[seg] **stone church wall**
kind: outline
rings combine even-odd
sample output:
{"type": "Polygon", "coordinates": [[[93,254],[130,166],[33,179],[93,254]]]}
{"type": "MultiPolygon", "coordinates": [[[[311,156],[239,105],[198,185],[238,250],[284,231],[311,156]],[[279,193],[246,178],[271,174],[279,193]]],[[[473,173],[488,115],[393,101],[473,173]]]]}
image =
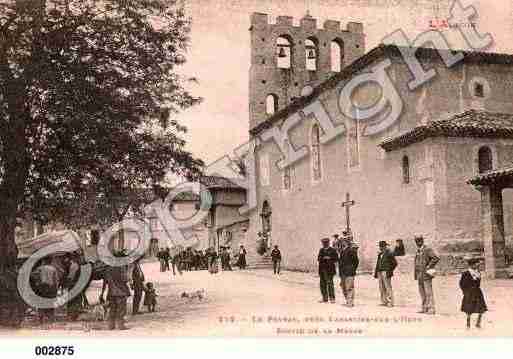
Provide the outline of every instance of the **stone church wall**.
{"type": "MultiPolygon", "coordinates": [[[[464,182],[478,173],[477,152],[481,146],[488,146],[492,151],[494,168],[509,166],[513,163],[513,140],[496,140],[452,138],[439,140],[438,151],[441,157],[442,171],[438,187],[440,188],[436,217],[437,239],[440,246],[455,241],[462,241],[479,240],[481,235],[480,230],[480,219],[481,201],[480,192],[464,182]]],[[[513,233],[513,191],[504,191],[503,196],[505,235],[510,241],[513,233]]]]}
{"type": "MultiPolygon", "coordinates": [[[[292,189],[283,190],[283,173],[277,169],[276,162],[282,157],[278,148],[273,142],[262,143],[256,150],[257,193],[258,207],[251,215],[248,238],[255,238],[262,226],[259,214],[264,201],[268,201],[272,209],[272,242],[282,249],[284,266],[290,269],[315,270],[320,238],[342,232],[345,226],[345,213],[341,205],[348,191],[357,204],[351,208],[351,226],[360,249],[361,270],[371,270],[374,265],[378,240],[387,240],[391,244],[400,237],[405,241],[408,255],[400,269],[411,270],[409,263],[415,251],[413,235],[424,234],[427,243],[438,249],[450,241],[476,239],[479,235],[479,193],[465,182],[475,173],[473,152],[479,143],[492,142],[497,145],[497,164],[503,165],[511,161],[512,151],[509,143],[503,141],[451,140],[430,139],[385,154],[377,145],[384,139],[409,130],[419,125],[446,118],[470,108],[481,108],[493,111],[513,112],[510,65],[460,64],[448,69],[439,59],[422,60],[425,70],[435,67],[438,76],[412,92],[407,88],[412,76],[402,59],[394,58],[387,72],[401,95],[404,105],[399,122],[382,133],[368,137],[362,136],[363,126],[356,128],[354,122],[343,117],[338,106],[338,95],[343,83],[321,95],[320,99],[334,123],[346,125],[346,132],[329,143],[321,144],[322,177],[320,181],[313,181],[310,155],[291,166],[292,189]],[[408,156],[410,167],[410,183],[403,183],[402,158],[408,156]],[[473,85],[477,80],[485,86],[485,98],[477,98],[472,94],[473,85]],[[347,137],[356,134],[356,142],[347,137]],[[353,147],[358,142],[358,151],[353,147]]],[[[312,117],[308,117],[290,131],[291,142],[296,150],[302,146],[311,146],[312,117]]],[[[511,193],[505,194],[505,222],[511,228],[511,193]]],[[[372,91],[364,91],[363,98],[373,99],[372,91]]],[[[506,234],[512,236],[509,227],[506,234]]]]}

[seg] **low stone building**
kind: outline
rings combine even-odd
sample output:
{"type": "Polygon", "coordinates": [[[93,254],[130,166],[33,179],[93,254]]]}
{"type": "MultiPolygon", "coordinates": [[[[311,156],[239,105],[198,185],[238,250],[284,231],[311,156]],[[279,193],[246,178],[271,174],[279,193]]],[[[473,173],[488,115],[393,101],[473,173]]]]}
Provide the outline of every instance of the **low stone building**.
{"type": "Polygon", "coordinates": [[[227,178],[216,176],[205,176],[200,179],[200,183],[208,189],[211,195],[212,203],[211,201],[207,223],[209,238],[209,246],[215,248],[218,252],[222,246],[229,247],[233,249],[237,248],[240,244],[247,244],[247,238],[246,233],[249,226],[249,220],[247,216],[241,215],[239,211],[240,207],[244,205],[246,200],[246,190],[227,178]]]}

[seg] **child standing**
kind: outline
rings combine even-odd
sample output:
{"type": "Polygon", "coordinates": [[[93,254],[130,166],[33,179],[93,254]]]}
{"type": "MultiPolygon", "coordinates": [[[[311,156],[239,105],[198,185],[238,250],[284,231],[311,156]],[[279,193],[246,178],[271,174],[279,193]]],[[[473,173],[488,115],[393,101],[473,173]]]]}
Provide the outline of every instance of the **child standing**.
{"type": "Polygon", "coordinates": [[[155,308],[157,303],[156,298],[158,296],[152,282],[147,282],[145,290],[144,288],[145,293],[144,304],[148,308],[148,312],[155,312],[155,308]]]}
{"type": "Polygon", "coordinates": [[[468,259],[469,268],[464,272],[463,272],[459,283],[460,287],[463,292],[463,298],[461,306],[461,311],[467,314],[467,329],[470,329],[471,319],[471,315],[477,312],[478,316],[476,323],[476,328],[481,328],[482,314],[487,311],[487,307],[483,293],[480,287],[481,281],[481,274],[479,268],[480,260],[476,258],[468,259]]]}

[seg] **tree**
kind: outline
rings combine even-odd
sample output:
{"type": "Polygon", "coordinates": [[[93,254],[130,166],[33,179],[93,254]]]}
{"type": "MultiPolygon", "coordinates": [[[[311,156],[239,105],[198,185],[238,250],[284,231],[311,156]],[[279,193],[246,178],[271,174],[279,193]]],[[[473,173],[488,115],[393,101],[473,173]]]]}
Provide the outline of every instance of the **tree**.
{"type": "MultiPolygon", "coordinates": [[[[164,133],[157,134],[153,131],[144,135],[149,137],[143,141],[150,146],[128,148],[126,153],[120,153],[116,155],[126,159],[116,164],[115,172],[103,165],[91,170],[89,179],[79,188],[68,191],[66,196],[52,200],[48,197],[35,201],[40,207],[30,209],[37,214],[37,219],[43,223],[54,222],[60,222],[66,224],[68,228],[79,229],[93,225],[99,225],[103,230],[115,223],[122,222],[128,213],[132,213],[141,218],[145,216],[144,207],[158,198],[165,199],[164,188],[158,183],[164,176],[167,170],[172,171],[192,180],[200,175],[203,163],[181,149],[178,153],[175,148],[177,143],[184,144],[164,133]],[[177,162],[179,166],[169,166],[177,162]]],[[[124,150],[119,146],[113,146],[112,153],[124,150]]],[[[123,234],[122,228],[119,233],[122,242],[123,234]]]]}
{"type": "Polygon", "coordinates": [[[42,209],[53,208],[55,216],[73,201],[91,191],[112,193],[115,187],[124,189],[157,183],[168,169],[189,174],[202,164],[186,151],[180,135],[186,129],[172,119],[171,115],[201,101],[185,89],[186,79],[176,74],[176,67],[184,63],[190,24],[183,11],[173,0],[1,0],[0,5],[0,251],[0,267],[12,266],[17,255],[14,237],[17,212],[28,211],[37,214],[42,209]],[[167,129],[157,137],[153,132],[156,122],[167,129]]]}

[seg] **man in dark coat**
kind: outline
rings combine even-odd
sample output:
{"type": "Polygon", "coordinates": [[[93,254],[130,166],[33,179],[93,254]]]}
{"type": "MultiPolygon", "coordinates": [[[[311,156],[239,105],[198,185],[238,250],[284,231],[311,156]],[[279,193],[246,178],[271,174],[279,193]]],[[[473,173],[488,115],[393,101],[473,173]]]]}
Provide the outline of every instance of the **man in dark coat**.
{"type": "Polygon", "coordinates": [[[424,244],[424,240],[422,236],[416,236],[415,241],[418,249],[415,257],[414,272],[414,279],[418,281],[419,292],[422,303],[422,308],[419,313],[435,314],[435,306],[434,295],[432,285],[432,280],[434,277],[434,268],[439,261],[439,257],[435,254],[434,250],[428,247],[424,244]]]}
{"type": "MultiPolygon", "coordinates": [[[[47,298],[55,299],[58,293],[59,275],[57,270],[53,264],[52,266],[51,260],[48,256],[42,259],[42,264],[38,267],[37,272],[39,275],[39,283],[37,291],[40,296],[47,298]]],[[[39,315],[41,323],[44,324],[47,322],[53,323],[55,318],[55,307],[49,308],[39,308],[39,315]]]]}
{"type": "MultiPolygon", "coordinates": [[[[67,268],[67,273],[64,279],[64,288],[71,292],[78,280],[80,275],[80,271],[79,258],[76,254],[68,254],[65,259],[65,264],[67,268]]],[[[82,293],[80,293],[68,301],[67,306],[67,314],[68,318],[72,321],[76,321],[78,318],[82,309],[82,304],[83,300],[82,293]]]]}
{"type": "Polygon", "coordinates": [[[161,272],[165,272],[166,271],[165,258],[165,253],[164,249],[159,249],[158,254],[157,252],[157,257],[159,260],[160,266],[160,270],[161,272]]]}
{"type": "Polygon", "coordinates": [[[176,271],[178,271],[179,274],[182,275],[182,272],[180,262],[180,253],[178,250],[172,257],[172,265],[173,275],[176,275],[176,271]]]}
{"type": "Polygon", "coordinates": [[[379,288],[380,292],[381,302],[383,306],[393,307],[394,303],[393,298],[392,279],[394,270],[397,266],[397,262],[394,255],[390,250],[386,241],[380,241],[378,245],[379,249],[376,266],[375,268],[374,277],[379,280],[379,288]]]}
{"type": "Polygon", "coordinates": [[[275,274],[279,275],[280,274],[282,255],[281,257],[281,252],[278,247],[276,244],[271,252],[271,258],[273,263],[273,267],[274,273],[275,274]]]}
{"type": "Polygon", "coordinates": [[[240,245],[238,260],[238,265],[241,270],[246,268],[247,264],[246,259],[247,252],[243,245],[240,245]]]}
{"type": "Polygon", "coordinates": [[[170,249],[171,248],[167,247],[166,248],[164,251],[163,255],[165,270],[168,271],[170,270],[170,266],[169,261],[170,263],[171,257],[170,249]]]}
{"type": "Polygon", "coordinates": [[[140,263],[141,257],[134,262],[132,273],[132,287],[134,294],[132,304],[132,315],[140,314],[139,310],[140,308],[140,303],[143,295],[145,278],[140,263]]]}
{"type": "Polygon", "coordinates": [[[201,254],[199,250],[195,250],[195,254],[194,265],[195,270],[197,271],[201,270],[201,254]]]}
{"type": "Polygon", "coordinates": [[[354,281],[356,273],[359,263],[357,248],[353,246],[349,239],[343,239],[340,244],[341,248],[340,253],[339,267],[340,285],[346,301],[346,306],[350,307],[354,307],[354,299],[355,295],[354,286],[354,281]]]}
{"type": "Polygon", "coordinates": [[[231,262],[230,252],[229,252],[227,247],[222,247],[221,257],[222,267],[223,270],[232,271],[231,265],[230,260],[231,262]]]}
{"type": "MultiPolygon", "coordinates": [[[[108,286],[107,300],[109,304],[108,321],[108,327],[110,331],[116,329],[116,324],[119,330],[124,330],[128,329],[125,324],[125,317],[127,310],[127,299],[131,294],[128,286],[129,276],[128,266],[108,266],[105,271],[103,285],[101,295],[102,299],[105,291],[108,286]]],[[[126,256],[126,253],[119,252],[114,255],[120,257],[126,256]]]]}
{"type": "Polygon", "coordinates": [[[327,303],[329,298],[331,303],[335,303],[335,294],[334,287],[333,278],[336,273],[336,264],[338,260],[338,255],[336,250],[330,246],[330,238],[322,238],[322,247],[319,251],[318,258],[319,266],[320,288],[322,296],[322,300],[319,302],[327,303]]]}

